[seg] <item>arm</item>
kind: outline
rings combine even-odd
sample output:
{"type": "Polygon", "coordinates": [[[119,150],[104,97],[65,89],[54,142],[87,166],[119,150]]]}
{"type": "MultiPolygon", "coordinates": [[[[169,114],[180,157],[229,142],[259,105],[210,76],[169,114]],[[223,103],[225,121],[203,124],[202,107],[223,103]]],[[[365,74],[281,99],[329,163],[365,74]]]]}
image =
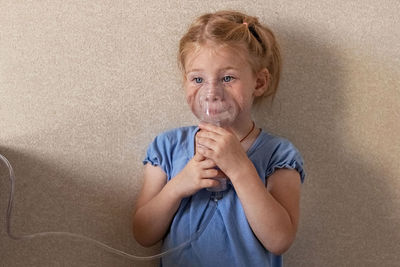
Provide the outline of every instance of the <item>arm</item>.
{"type": "Polygon", "coordinates": [[[268,185],[266,188],[259,178],[254,166],[250,166],[247,170],[243,169],[243,173],[238,173],[237,177],[231,177],[232,182],[245,211],[246,217],[254,233],[263,245],[270,251],[278,255],[283,253],[289,249],[295,238],[297,230],[299,218],[300,182],[300,175],[296,170],[284,169],[280,169],[274,172],[268,179],[268,185]],[[246,177],[246,179],[240,179],[240,177],[246,177]]]}
{"type": "Polygon", "coordinates": [[[269,177],[267,188],[262,182],[253,164],[248,158],[240,143],[232,133],[222,128],[209,125],[199,125],[202,129],[206,130],[198,134],[199,142],[202,146],[197,150],[204,156],[213,160],[217,165],[230,179],[242,204],[247,219],[254,233],[266,249],[275,254],[281,254],[287,250],[294,240],[296,234],[299,216],[300,182],[300,175],[296,170],[280,169],[269,177]]]}
{"type": "Polygon", "coordinates": [[[211,159],[206,159],[197,153],[188,163],[181,172],[167,183],[167,176],[161,168],[150,164],[146,164],[144,170],[144,183],[135,206],[133,217],[133,233],[136,240],[143,246],[151,246],[155,244],[163,238],[179,206],[182,199],[193,194],[202,188],[217,186],[219,182],[212,179],[208,179],[216,176],[219,172],[214,169],[215,164],[211,159]]]}
{"type": "Polygon", "coordinates": [[[181,199],[174,194],[172,188],[167,183],[167,178],[165,173],[160,167],[149,164],[146,164],[144,168],[144,182],[135,207],[133,217],[133,234],[138,243],[144,246],[152,246],[162,239],[166,232],[179,205],[181,199]]]}

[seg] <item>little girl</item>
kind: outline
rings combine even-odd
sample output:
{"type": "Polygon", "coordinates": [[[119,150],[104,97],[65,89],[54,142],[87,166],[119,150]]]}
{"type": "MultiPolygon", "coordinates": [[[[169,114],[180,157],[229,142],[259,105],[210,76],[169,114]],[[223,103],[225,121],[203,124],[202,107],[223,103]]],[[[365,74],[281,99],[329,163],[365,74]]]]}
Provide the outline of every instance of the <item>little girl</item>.
{"type": "Polygon", "coordinates": [[[136,241],[145,246],[151,246],[162,240],[164,250],[176,247],[191,238],[192,234],[202,228],[216,205],[216,210],[205,229],[198,238],[185,247],[161,259],[161,266],[282,266],[281,254],[287,250],[295,239],[299,218],[300,185],[304,179],[303,160],[297,149],[286,139],[272,135],[257,127],[250,116],[253,103],[266,96],[274,97],[278,84],[281,66],[279,50],[273,33],[255,18],[235,11],[220,11],[215,13],[203,15],[197,18],[180,41],[179,54],[179,64],[182,71],[186,98],[191,110],[201,121],[198,126],[177,128],[163,133],[156,137],[148,148],[144,164],[144,183],[137,201],[134,213],[133,230],[136,241]],[[221,184],[227,181],[227,185],[221,189],[221,184]],[[199,96],[205,90],[206,94],[199,96]]]}

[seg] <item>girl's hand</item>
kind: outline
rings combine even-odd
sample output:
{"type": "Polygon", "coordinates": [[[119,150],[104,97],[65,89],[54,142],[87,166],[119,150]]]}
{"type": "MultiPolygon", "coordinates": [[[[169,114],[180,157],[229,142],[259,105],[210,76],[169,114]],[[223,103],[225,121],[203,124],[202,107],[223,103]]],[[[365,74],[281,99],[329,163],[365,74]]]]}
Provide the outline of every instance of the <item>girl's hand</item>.
{"type": "Polygon", "coordinates": [[[198,149],[198,153],[207,158],[212,159],[219,168],[229,177],[235,177],[235,174],[242,170],[249,162],[247,155],[237,137],[231,132],[221,127],[218,127],[211,124],[200,124],[199,126],[201,130],[197,134],[197,141],[199,145],[198,149]]]}
{"type": "Polygon", "coordinates": [[[170,182],[174,185],[176,194],[181,198],[187,197],[195,194],[198,190],[209,187],[214,187],[219,185],[218,181],[210,178],[216,177],[220,173],[215,167],[216,165],[213,160],[207,159],[199,153],[197,151],[194,156],[187,164],[182,171],[175,176],[170,182]]]}

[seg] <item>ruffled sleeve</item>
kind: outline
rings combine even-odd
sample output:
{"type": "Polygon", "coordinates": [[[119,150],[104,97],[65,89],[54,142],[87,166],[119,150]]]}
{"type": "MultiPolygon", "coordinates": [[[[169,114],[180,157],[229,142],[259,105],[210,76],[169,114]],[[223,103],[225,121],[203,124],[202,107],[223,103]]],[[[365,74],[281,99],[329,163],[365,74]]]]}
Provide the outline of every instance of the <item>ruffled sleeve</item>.
{"type": "Polygon", "coordinates": [[[298,171],[301,179],[301,183],[303,183],[305,178],[305,172],[303,166],[304,162],[302,157],[300,153],[294,145],[288,140],[283,138],[278,138],[281,140],[277,144],[271,156],[271,158],[268,164],[266,175],[266,178],[273,174],[276,169],[286,168],[290,169],[294,169],[298,171]]]}
{"type": "Polygon", "coordinates": [[[149,163],[154,166],[159,166],[168,176],[170,170],[169,157],[170,157],[168,153],[170,145],[170,141],[169,143],[165,134],[160,134],[162,135],[157,136],[153,141],[148,147],[146,153],[146,155],[143,161],[144,165],[148,163],[149,163]]]}

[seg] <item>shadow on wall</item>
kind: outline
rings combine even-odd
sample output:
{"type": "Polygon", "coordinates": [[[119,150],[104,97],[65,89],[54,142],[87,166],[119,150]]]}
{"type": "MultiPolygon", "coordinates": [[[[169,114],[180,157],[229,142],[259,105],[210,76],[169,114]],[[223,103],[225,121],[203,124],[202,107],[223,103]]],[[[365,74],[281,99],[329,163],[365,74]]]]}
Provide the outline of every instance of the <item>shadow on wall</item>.
{"type": "Polygon", "coordinates": [[[382,264],[388,266],[399,262],[398,245],[400,238],[399,225],[391,220],[393,210],[396,208],[391,198],[391,187],[381,179],[385,172],[372,162],[356,156],[362,154],[350,149],[345,139],[347,135],[342,124],[345,118],[346,104],[345,100],[346,92],[351,89],[345,67],[345,58],[341,51],[327,40],[321,39],[317,32],[308,32],[306,26],[302,27],[296,22],[286,22],[286,25],[298,25],[295,28],[280,26],[275,30],[283,47],[284,71],[278,94],[271,112],[259,109],[254,119],[264,124],[265,128],[288,138],[298,147],[304,158],[307,177],[302,189],[301,220],[296,242],[284,257],[285,266],[365,266],[378,266],[382,264]]]}
{"type": "MultiPolygon", "coordinates": [[[[33,152],[7,148],[0,146],[0,153],[7,157],[14,169],[16,177],[13,215],[11,222],[11,229],[14,235],[26,235],[40,232],[53,231],[62,231],[75,233],[99,240],[115,248],[120,249],[128,253],[138,254],[142,256],[153,254],[154,249],[144,249],[136,244],[131,233],[131,215],[133,199],[127,200],[124,195],[118,194],[117,189],[107,186],[100,182],[94,184],[96,177],[90,177],[86,174],[78,175],[71,170],[60,168],[59,164],[54,166],[33,152]]],[[[10,187],[8,171],[4,163],[0,161],[0,209],[3,216],[0,216],[0,222],[2,226],[0,232],[0,250],[2,265],[7,266],[26,266],[27,262],[32,266],[157,266],[157,261],[150,261],[146,262],[130,260],[120,256],[112,254],[85,241],[66,237],[42,237],[29,240],[16,241],[8,238],[5,227],[5,215],[7,207],[10,187]]]]}

